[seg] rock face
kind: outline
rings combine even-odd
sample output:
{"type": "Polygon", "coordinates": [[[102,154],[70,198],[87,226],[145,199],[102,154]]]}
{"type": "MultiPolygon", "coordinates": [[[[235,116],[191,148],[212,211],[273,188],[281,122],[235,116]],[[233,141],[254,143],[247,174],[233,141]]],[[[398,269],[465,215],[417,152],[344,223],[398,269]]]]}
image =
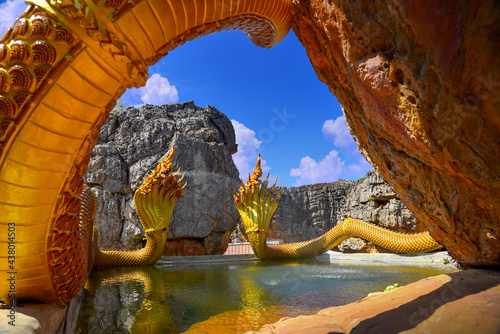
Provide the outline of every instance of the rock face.
{"type": "Polygon", "coordinates": [[[103,128],[98,142],[93,151],[87,174],[84,179],[97,196],[98,208],[95,223],[101,234],[100,247],[109,248],[135,248],[139,246],[144,235],[134,207],[133,194],[149,171],[153,169],[174,144],[176,152],[173,162],[175,168],[182,168],[180,175],[185,175],[185,180],[188,184],[184,197],[177,201],[171,221],[165,255],[189,255],[220,254],[224,252],[231,232],[239,221],[239,215],[233,203],[232,193],[239,185],[239,175],[231,157],[236,150],[234,130],[230,121],[225,115],[213,107],[202,108],[195,106],[193,102],[159,106],[147,105],[138,109],[130,107],[122,111],[115,112],[103,128]]]}
{"type": "Polygon", "coordinates": [[[366,177],[357,181],[351,192],[349,192],[343,211],[342,218],[350,217],[386,227],[399,232],[420,232],[426,230],[418,225],[415,219],[404,204],[390,186],[373,170],[368,171],[366,177]]]}
{"type": "Polygon", "coordinates": [[[287,188],[283,192],[277,208],[271,222],[268,233],[268,239],[281,239],[285,242],[294,242],[303,241],[315,238],[325,233],[337,224],[337,221],[341,221],[342,212],[342,208],[350,191],[357,183],[356,181],[348,181],[340,180],[336,182],[308,185],[297,187],[287,188]]]}
{"type": "MultiPolygon", "coordinates": [[[[359,180],[347,197],[345,204],[342,209],[341,220],[350,217],[391,229],[398,232],[407,233],[416,233],[426,231],[425,227],[416,220],[407,207],[401,200],[391,187],[373,170],[368,171],[366,177],[359,180]]],[[[351,238],[342,242],[338,247],[340,251],[347,252],[387,252],[384,248],[377,246],[359,238],[351,238]]]]}
{"type": "Polygon", "coordinates": [[[500,41],[500,6],[498,1],[453,1],[449,0],[427,1],[394,0],[390,1],[293,0],[294,31],[304,46],[319,79],[326,83],[342,105],[347,122],[361,150],[436,240],[443,244],[460,263],[471,266],[500,265],[500,93],[500,60],[498,56],[500,41]]]}

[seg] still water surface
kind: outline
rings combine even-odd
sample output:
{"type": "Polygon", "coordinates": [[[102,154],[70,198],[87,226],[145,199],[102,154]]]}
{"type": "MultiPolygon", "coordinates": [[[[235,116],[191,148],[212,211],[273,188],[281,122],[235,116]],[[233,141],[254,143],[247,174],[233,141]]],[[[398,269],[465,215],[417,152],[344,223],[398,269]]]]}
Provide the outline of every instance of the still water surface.
{"type": "Polygon", "coordinates": [[[76,333],[205,333],[240,333],[261,328],[264,324],[276,321],[285,316],[295,316],[301,314],[313,314],[324,308],[341,305],[359,300],[371,292],[384,290],[386,286],[397,283],[401,286],[429,276],[437,275],[444,272],[430,269],[386,267],[381,268],[332,265],[314,260],[307,260],[280,262],[249,261],[232,264],[213,264],[154,267],[122,268],[107,270],[94,270],[88,280],[80,311],[76,333]]]}

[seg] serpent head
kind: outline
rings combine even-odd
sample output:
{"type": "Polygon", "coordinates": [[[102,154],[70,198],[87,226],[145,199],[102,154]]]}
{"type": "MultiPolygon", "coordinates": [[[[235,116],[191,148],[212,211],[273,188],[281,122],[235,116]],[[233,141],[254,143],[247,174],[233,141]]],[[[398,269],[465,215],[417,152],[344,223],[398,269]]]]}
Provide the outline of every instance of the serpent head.
{"type": "Polygon", "coordinates": [[[262,174],[260,153],[256,165],[252,175],[250,175],[246,185],[241,179],[241,186],[238,193],[234,193],[235,204],[240,214],[244,228],[254,251],[256,255],[264,250],[266,237],[271,219],[277,207],[283,188],[276,189],[277,178],[272,186],[268,188],[269,180],[268,182],[269,174],[265,180],[261,181],[262,174]]]}
{"type": "Polygon", "coordinates": [[[183,191],[187,184],[181,185],[184,175],[179,179],[176,177],[180,170],[172,174],[173,167],[172,160],[175,153],[175,144],[171,151],[144,180],[143,184],[137,189],[134,196],[135,206],[140,219],[143,224],[146,233],[151,233],[157,231],[168,232],[168,227],[175,203],[180,198],[184,196],[183,191]]]}

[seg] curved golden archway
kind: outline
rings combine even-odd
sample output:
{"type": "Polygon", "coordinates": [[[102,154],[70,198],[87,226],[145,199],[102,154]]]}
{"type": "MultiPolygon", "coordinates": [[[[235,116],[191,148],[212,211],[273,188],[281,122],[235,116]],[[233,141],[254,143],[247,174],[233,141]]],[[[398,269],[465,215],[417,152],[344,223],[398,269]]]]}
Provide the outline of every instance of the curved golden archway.
{"type": "Polygon", "coordinates": [[[129,87],[140,87],[146,83],[148,68],[176,47],[199,36],[223,30],[243,30],[257,46],[271,47],[283,39],[291,28],[291,4],[289,0],[93,0],[29,0],[29,7],[0,41],[0,289],[1,299],[29,299],[52,303],[66,303],[77,294],[84,282],[87,270],[86,254],[82,243],[82,233],[78,227],[80,207],[79,197],[83,186],[82,176],[85,172],[90,158],[90,152],[97,140],[99,133],[118,97],[129,87]],[[13,289],[7,278],[15,277],[13,289]]]}

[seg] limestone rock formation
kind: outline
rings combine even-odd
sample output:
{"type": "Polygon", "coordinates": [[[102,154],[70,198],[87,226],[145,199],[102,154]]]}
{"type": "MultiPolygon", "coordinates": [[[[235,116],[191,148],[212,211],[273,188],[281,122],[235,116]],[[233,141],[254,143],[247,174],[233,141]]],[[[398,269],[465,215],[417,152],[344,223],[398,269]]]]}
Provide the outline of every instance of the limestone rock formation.
{"type": "Polygon", "coordinates": [[[112,114],[101,132],[98,143],[93,151],[85,181],[93,190],[97,197],[98,207],[95,223],[101,234],[100,246],[107,248],[134,248],[139,246],[144,235],[135,210],[133,200],[133,194],[143,179],[175,143],[176,153],[173,162],[176,169],[180,167],[188,186],[183,197],[176,204],[170,225],[166,249],[167,255],[190,255],[219,254],[224,252],[231,232],[239,221],[239,216],[233,204],[232,193],[239,185],[238,172],[230,155],[236,152],[235,135],[230,121],[225,115],[213,107],[202,108],[195,106],[193,102],[159,106],[148,105],[138,108],[130,107],[112,114]],[[180,247],[184,245],[191,245],[191,247],[180,247]]]}
{"type": "Polygon", "coordinates": [[[348,195],[344,210],[344,216],[350,216],[350,217],[386,227],[399,232],[421,232],[425,230],[415,219],[408,209],[391,187],[372,169],[367,172],[366,177],[359,180],[348,195]]]}
{"type": "MultiPolygon", "coordinates": [[[[270,224],[268,235],[269,240],[280,240],[284,242],[297,242],[311,239],[321,235],[348,217],[383,226],[399,232],[412,233],[426,231],[416,220],[405,205],[387,183],[372,168],[365,177],[357,181],[351,181],[339,180],[335,182],[309,185],[288,188],[284,190],[277,209],[270,224]]],[[[386,250],[358,238],[351,238],[339,244],[339,250],[345,252],[382,252],[386,250]]],[[[240,241],[245,238],[237,238],[239,233],[243,234],[240,229],[232,238],[233,242],[240,241]]]]}
{"type": "Polygon", "coordinates": [[[348,181],[340,180],[332,183],[324,183],[287,188],[283,192],[279,204],[271,221],[268,234],[268,239],[280,239],[284,242],[294,242],[303,241],[315,238],[325,233],[337,224],[341,220],[342,212],[342,208],[350,191],[357,181],[348,181]]]}
{"type": "Polygon", "coordinates": [[[435,238],[462,264],[471,266],[500,264],[500,95],[500,6],[498,1],[485,0],[475,1],[459,0],[418,1],[398,0],[389,1],[293,0],[294,30],[303,45],[320,80],[326,83],[342,105],[347,122],[362,152],[435,238]]]}

